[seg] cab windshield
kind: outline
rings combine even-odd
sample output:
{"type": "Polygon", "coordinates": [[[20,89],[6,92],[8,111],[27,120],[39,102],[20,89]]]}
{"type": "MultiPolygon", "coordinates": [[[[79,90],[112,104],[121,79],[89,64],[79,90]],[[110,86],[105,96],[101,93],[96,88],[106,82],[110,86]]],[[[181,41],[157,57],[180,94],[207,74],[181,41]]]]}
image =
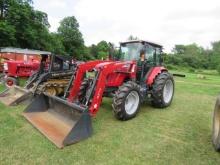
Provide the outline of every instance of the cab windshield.
{"type": "Polygon", "coordinates": [[[140,54],[140,50],[144,48],[142,47],[144,47],[142,43],[124,43],[126,44],[121,44],[121,50],[120,48],[121,53],[120,60],[124,61],[137,60],[139,59],[140,54]]]}

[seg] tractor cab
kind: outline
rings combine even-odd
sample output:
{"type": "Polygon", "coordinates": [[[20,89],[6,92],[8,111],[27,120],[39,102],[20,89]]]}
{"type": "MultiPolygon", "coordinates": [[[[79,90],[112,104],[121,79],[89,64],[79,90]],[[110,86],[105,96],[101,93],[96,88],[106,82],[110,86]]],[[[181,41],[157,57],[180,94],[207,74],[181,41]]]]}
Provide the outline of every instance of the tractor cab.
{"type": "Polygon", "coordinates": [[[146,79],[146,75],[150,70],[150,69],[156,66],[161,66],[162,60],[161,56],[162,52],[162,46],[154,43],[140,40],[133,40],[135,41],[130,41],[121,43],[120,46],[120,56],[119,60],[122,61],[136,61],[137,67],[137,75],[136,75],[138,83],[139,82],[144,81],[145,77],[146,79]]]}
{"type": "Polygon", "coordinates": [[[138,61],[140,58],[140,53],[143,52],[144,52],[145,56],[145,61],[146,59],[147,63],[153,66],[159,66],[161,65],[161,61],[162,47],[161,45],[150,42],[139,40],[136,40],[132,41],[124,42],[120,43],[120,58],[118,58],[122,61],[128,61],[133,60],[138,61]]]}
{"type": "Polygon", "coordinates": [[[72,57],[65,56],[61,55],[50,55],[50,56],[46,54],[41,54],[41,60],[40,69],[39,69],[41,73],[46,72],[44,73],[48,72],[52,72],[50,73],[57,72],[55,73],[59,72],[72,71],[73,66],[72,61],[72,57]]]}

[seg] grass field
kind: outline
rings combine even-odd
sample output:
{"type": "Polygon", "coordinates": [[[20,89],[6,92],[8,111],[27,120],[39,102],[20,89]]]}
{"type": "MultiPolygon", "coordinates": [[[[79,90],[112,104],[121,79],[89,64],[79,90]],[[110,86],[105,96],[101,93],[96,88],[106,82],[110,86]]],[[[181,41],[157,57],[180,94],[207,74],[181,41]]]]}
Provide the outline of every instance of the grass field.
{"type": "Polygon", "coordinates": [[[77,144],[69,146],[61,150],[57,148],[34,128],[21,116],[24,106],[8,108],[0,104],[0,164],[75,164],[73,165],[82,164],[145,164],[155,165],[159,164],[176,165],[194,165],[201,164],[220,165],[220,154],[215,152],[212,146],[211,139],[211,125],[212,113],[216,97],[220,90],[220,76],[214,75],[206,75],[206,79],[198,79],[196,74],[186,73],[186,78],[175,78],[176,83],[175,96],[171,106],[163,110],[153,108],[149,105],[145,104],[141,106],[141,109],[137,117],[130,121],[122,122],[115,119],[112,114],[111,107],[111,99],[104,99],[103,103],[100,110],[97,115],[93,120],[94,133],[92,137],[77,144]]]}

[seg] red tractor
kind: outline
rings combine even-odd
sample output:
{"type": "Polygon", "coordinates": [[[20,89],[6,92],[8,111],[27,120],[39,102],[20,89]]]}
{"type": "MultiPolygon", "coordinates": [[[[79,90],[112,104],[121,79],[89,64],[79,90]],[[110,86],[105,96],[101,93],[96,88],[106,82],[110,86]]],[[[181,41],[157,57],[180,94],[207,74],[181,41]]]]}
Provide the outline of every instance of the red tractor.
{"type": "Polygon", "coordinates": [[[172,76],[165,67],[161,66],[162,58],[162,46],[154,43],[140,40],[136,41],[124,42],[120,44],[120,54],[118,58],[115,57],[111,60],[102,61],[100,60],[87,62],[78,65],[68,86],[65,94],[62,98],[45,94],[40,95],[25,109],[23,116],[29,121],[54,143],[57,146],[61,148],[65,146],[79,141],[88,137],[92,134],[91,117],[97,113],[102,102],[102,97],[113,97],[112,107],[116,118],[120,120],[127,120],[136,116],[140,108],[140,104],[145,101],[151,102],[154,107],[165,108],[171,104],[174,93],[174,81],[172,76]],[[144,53],[145,57],[142,58],[144,53]]]}
{"type": "Polygon", "coordinates": [[[13,61],[7,60],[9,61],[4,62],[4,69],[5,79],[4,77],[5,86],[9,88],[15,85],[19,85],[18,78],[27,78],[31,76],[33,72],[37,71],[39,67],[40,63],[41,62],[35,61],[31,62],[17,61],[11,60],[13,61]]]}

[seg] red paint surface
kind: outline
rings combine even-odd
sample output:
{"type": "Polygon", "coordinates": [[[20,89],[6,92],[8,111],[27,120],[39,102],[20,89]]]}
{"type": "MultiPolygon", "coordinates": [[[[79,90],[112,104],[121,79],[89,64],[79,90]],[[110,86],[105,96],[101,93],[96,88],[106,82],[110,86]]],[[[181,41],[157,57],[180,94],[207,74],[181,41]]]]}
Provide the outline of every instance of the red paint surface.
{"type": "Polygon", "coordinates": [[[154,67],[149,74],[146,81],[147,85],[150,86],[153,84],[154,80],[158,74],[159,75],[161,72],[166,71],[168,70],[166,68],[161,66],[156,66],[158,67],[154,67]]]}
{"type": "Polygon", "coordinates": [[[95,93],[94,93],[92,101],[89,107],[89,111],[92,116],[94,116],[97,112],[99,108],[102,101],[102,97],[106,87],[118,87],[122,85],[124,83],[125,79],[128,79],[135,78],[136,74],[136,70],[133,69],[133,73],[131,68],[136,68],[136,63],[133,61],[122,62],[108,61],[91,61],[79,65],[76,73],[75,80],[74,80],[72,85],[72,89],[70,89],[70,93],[68,99],[69,102],[74,102],[74,101],[77,97],[83,78],[86,72],[91,70],[94,69],[100,73],[97,81],[95,87],[95,93]]]}
{"type": "Polygon", "coordinates": [[[22,61],[26,60],[25,62],[29,63],[30,62],[40,62],[41,57],[39,56],[41,55],[32,54],[34,55],[30,54],[28,54],[25,58],[25,55],[20,53],[15,53],[11,52],[13,53],[0,53],[0,72],[3,72],[4,70],[3,66],[4,62],[9,61],[7,60],[14,61],[22,61]]]}
{"type": "MultiPolygon", "coordinates": [[[[99,76],[97,81],[95,85],[94,94],[90,104],[88,108],[89,108],[90,115],[95,116],[98,111],[102,101],[103,94],[106,88],[111,87],[118,87],[122,85],[127,79],[130,80],[136,78],[137,67],[135,61],[128,61],[124,62],[116,61],[104,61],[99,60],[95,61],[92,61],[84,63],[79,65],[76,73],[75,74],[75,78],[72,84],[72,88],[70,89],[70,93],[67,100],[70,102],[74,102],[77,98],[80,88],[82,82],[85,74],[88,71],[95,70],[99,72],[99,76]]],[[[166,68],[159,66],[161,67],[154,67],[150,72],[146,81],[147,85],[150,86],[152,85],[156,76],[162,72],[167,70],[166,68]]]]}
{"type": "Polygon", "coordinates": [[[38,62],[30,62],[26,63],[23,61],[7,61],[8,68],[7,72],[7,76],[16,77],[29,77],[33,72],[38,70],[40,63],[38,62]]]}

